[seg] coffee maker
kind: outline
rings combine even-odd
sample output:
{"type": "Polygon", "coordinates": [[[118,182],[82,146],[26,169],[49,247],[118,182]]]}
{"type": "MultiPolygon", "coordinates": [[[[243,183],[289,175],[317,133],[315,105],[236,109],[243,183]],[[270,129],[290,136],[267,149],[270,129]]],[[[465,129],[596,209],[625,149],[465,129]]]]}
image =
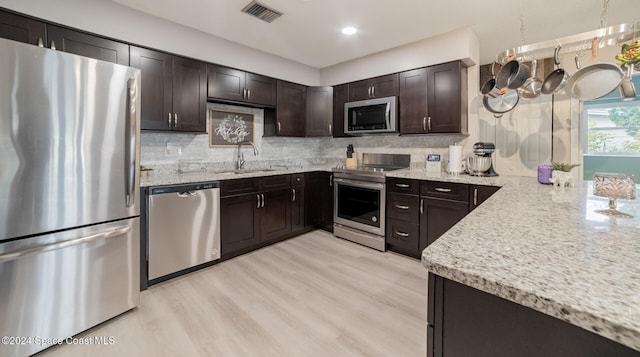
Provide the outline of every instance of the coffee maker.
{"type": "Polygon", "coordinates": [[[470,175],[481,176],[485,177],[498,176],[493,167],[492,159],[492,155],[495,151],[495,144],[488,142],[478,142],[473,145],[473,152],[476,156],[469,156],[467,160],[467,170],[470,175]]]}

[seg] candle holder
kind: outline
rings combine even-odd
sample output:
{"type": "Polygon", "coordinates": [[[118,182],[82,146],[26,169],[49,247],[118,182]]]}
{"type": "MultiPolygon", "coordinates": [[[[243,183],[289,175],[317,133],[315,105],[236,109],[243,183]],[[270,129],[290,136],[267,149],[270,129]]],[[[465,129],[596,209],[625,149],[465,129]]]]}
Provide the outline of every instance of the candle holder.
{"type": "Polygon", "coordinates": [[[632,216],[626,213],[618,211],[616,208],[617,204],[616,199],[636,199],[636,191],[635,176],[622,174],[610,173],[600,173],[596,172],[593,177],[594,185],[594,195],[609,198],[609,209],[601,210],[597,210],[594,212],[610,216],[631,218],[632,216]]]}

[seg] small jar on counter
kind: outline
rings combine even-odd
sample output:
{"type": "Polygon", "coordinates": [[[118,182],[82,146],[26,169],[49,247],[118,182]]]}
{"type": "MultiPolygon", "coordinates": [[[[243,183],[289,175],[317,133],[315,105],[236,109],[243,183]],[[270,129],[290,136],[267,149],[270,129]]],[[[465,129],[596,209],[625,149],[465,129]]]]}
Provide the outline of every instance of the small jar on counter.
{"type": "Polygon", "coordinates": [[[538,182],[542,184],[551,184],[551,180],[553,167],[552,165],[540,164],[537,169],[537,173],[538,182]]]}

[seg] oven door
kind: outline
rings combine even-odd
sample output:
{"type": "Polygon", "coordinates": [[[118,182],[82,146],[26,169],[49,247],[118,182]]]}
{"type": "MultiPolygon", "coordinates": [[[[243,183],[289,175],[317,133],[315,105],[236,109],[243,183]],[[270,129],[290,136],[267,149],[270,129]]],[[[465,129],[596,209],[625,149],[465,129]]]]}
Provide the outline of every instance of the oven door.
{"type": "Polygon", "coordinates": [[[341,178],[334,178],[334,222],[349,227],[381,236],[385,235],[385,216],[384,212],[385,204],[385,183],[368,182],[341,178]]]}

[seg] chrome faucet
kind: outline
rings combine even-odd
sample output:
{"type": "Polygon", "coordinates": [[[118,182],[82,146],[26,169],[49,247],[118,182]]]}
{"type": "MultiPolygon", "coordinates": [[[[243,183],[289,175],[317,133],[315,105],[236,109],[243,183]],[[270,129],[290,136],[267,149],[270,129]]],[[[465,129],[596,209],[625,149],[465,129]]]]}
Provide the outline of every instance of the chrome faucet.
{"type": "Polygon", "coordinates": [[[243,153],[241,151],[243,145],[251,145],[253,149],[253,153],[256,157],[259,153],[258,149],[252,141],[243,141],[245,142],[241,142],[238,144],[238,148],[236,166],[237,171],[242,169],[245,162],[243,153]]]}

